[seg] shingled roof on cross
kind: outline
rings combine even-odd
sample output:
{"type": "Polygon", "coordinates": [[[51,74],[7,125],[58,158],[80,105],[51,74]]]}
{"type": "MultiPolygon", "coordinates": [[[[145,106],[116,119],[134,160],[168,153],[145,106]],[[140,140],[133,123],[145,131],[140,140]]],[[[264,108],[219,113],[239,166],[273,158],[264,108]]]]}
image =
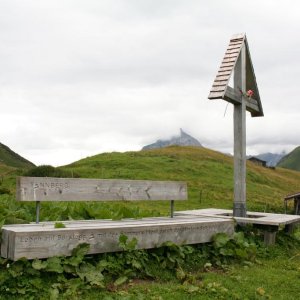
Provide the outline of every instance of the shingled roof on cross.
{"type": "Polygon", "coordinates": [[[215,99],[222,99],[234,104],[240,104],[242,100],[241,97],[246,95],[246,91],[250,90],[253,92],[253,96],[244,98],[246,102],[246,109],[251,113],[252,117],[263,116],[263,111],[258,89],[248,44],[247,39],[245,34],[237,34],[231,38],[224,57],[209,94],[208,99],[214,100],[215,99]],[[246,83],[246,90],[244,91],[239,88],[233,88],[229,86],[229,81],[233,74],[242,49],[245,46],[246,62],[245,75],[246,83]]]}

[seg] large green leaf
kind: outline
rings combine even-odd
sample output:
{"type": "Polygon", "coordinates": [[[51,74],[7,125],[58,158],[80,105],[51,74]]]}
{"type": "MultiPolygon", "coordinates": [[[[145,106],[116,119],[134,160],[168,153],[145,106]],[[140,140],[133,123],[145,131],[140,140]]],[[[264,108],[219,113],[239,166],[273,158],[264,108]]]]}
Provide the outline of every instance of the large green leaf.
{"type": "Polygon", "coordinates": [[[230,239],[230,238],[227,234],[223,233],[217,233],[213,238],[213,242],[215,247],[220,248],[224,247],[228,242],[230,239]]]}
{"type": "Polygon", "coordinates": [[[47,259],[47,265],[45,269],[46,271],[50,272],[59,273],[63,273],[64,269],[63,268],[61,258],[57,257],[52,257],[47,259]]]}
{"type": "Polygon", "coordinates": [[[46,268],[48,264],[48,262],[47,261],[43,261],[38,259],[35,259],[34,261],[33,259],[32,266],[35,270],[41,270],[46,268]]]}

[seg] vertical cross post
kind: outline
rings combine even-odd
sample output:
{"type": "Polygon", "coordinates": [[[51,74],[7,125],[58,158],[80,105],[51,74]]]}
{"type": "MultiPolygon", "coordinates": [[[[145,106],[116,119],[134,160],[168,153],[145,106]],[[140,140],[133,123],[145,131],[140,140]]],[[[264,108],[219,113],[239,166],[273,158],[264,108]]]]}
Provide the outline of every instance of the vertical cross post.
{"type": "Polygon", "coordinates": [[[234,71],[234,90],[241,91],[240,95],[241,99],[241,104],[234,104],[234,200],[233,215],[237,217],[246,217],[246,100],[244,95],[246,92],[246,64],[245,45],[243,45],[238,59],[234,71]]]}

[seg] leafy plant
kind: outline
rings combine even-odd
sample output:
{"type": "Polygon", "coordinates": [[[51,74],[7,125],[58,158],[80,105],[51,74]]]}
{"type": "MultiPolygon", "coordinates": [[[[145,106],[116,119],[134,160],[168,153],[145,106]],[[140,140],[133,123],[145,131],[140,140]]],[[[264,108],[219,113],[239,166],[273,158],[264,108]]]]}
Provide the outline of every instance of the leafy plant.
{"type": "Polygon", "coordinates": [[[186,258],[194,252],[194,248],[190,246],[186,245],[180,246],[175,244],[171,242],[166,242],[160,247],[151,251],[151,255],[157,260],[157,262],[162,268],[167,269],[175,269],[182,266],[183,265],[186,258]]]}
{"type": "Polygon", "coordinates": [[[229,237],[226,233],[217,233],[213,238],[213,243],[208,246],[213,261],[216,265],[221,266],[228,263],[233,260],[246,261],[254,261],[257,251],[257,245],[254,241],[250,241],[249,238],[246,238],[244,232],[240,231],[234,233],[233,237],[229,237]]]}

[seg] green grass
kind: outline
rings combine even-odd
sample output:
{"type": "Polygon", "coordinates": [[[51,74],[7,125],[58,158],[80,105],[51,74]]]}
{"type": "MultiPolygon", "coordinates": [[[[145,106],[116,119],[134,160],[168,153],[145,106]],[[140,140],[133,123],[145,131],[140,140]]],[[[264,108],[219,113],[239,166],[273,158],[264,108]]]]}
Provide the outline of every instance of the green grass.
{"type": "MultiPolygon", "coordinates": [[[[232,157],[204,148],[180,147],[175,146],[162,149],[136,152],[116,153],[108,153],[98,155],[84,159],[62,168],[81,175],[81,177],[102,178],[139,179],[164,180],[181,180],[188,182],[189,200],[186,202],[176,202],[177,209],[188,209],[210,207],[231,208],[233,196],[233,162],[232,157]]],[[[300,173],[289,170],[278,168],[275,170],[259,167],[250,162],[247,162],[247,205],[249,210],[265,210],[277,212],[283,212],[283,198],[286,194],[299,190],[300,173]]],[[[141,208],[155,207],[165,215],[168,211],[168,203],[163,204],[159,202],[153,203],[142,202],[137,205],[141,208]]]]}
{"type": "MultiPolygon", "coordinates": [[[[175,147],[137,152],[115,153],[106,153],[87,158],[66,166],[60,167],[61,173],[72,174],[77,177],[98,178],[138,179],[157,180],[173,180],[186,181],[188,185],[188,192],[189,196],[187,201],[176,201],[175,210],[182,210],[214,207],[221,208],[232,208],[233,198],[233,162],[232,158],[221,153],[204,148],[182,147],[175,147]]],[[[170,207],[168,201],[139,201],[141,202],[73,203],[42,203],[41,220],[57,220],[89,218],[111,218],[157,216],[169,214],[170,207]]],[[[283,200],[284,196],[299,190],[300,172],[281,168],[274,170],[257,166],[251,162],[247,162],[247,204],[248,210],[284,213],[283,200]]],[[[0,200],[5,207],[14,206],[13,214],[9,209],[0,211],[0,218],[8,218],[11,213],[17,218],[26,222],[34,220],[34,203],[19,204],[14,201],[15,187],[15,177],[22,174],[22,170],[0,164],[0,200]],[[3,199],[1,200],[1,189],[4,189],[3,199]],[[5,190],[9,190],[9,194],[5,194],[5,190]],[[20,214],[18,208],[23,212],[20,214]]],[[[293,211],[291,206],[288,211],[293,211]]]]}
{"type": "MultiPolygon", "coordinates": [[[[256,261],[252,262],[246,261],[238,263],[232,263],[220,269],[213,268],[205,269],[193,266],[188,274],[194,280],[190,281],[182,281],[174,276],[169,276],[162,272],[160,279],[152,280],[133,280],[119,287],[111,287],[111,291],[104,291],[100,294],[94,291],[90,291],[81,295],[82,299],[99,299],[96,297],[101,297],[101,299],[161,299],[165,300],[170,299],[174,300],[189,299],[274,299],[290,300],[299,299],[300,289],[299,283],[300,275],[300,242],[294,242],[288,237],[281,235],[278,239],[278,244],[268,248],[261,248],[256,261]]],[[[190,269],[187,265],[186,272],[190,269]]]]}

